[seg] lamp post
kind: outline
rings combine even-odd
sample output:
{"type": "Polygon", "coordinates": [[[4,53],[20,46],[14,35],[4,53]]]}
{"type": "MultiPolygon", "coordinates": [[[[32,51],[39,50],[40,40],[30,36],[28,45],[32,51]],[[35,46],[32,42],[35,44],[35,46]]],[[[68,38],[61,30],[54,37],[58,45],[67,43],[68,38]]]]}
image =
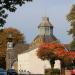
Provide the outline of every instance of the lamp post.
{"type": "Polygon", "coordinates": [[[13,38],[11,32],[8,36],[7,41],[7,45],[6,58],[6,68],[7,70],[12,68],[12,56],[13,44],[13,38]]]}

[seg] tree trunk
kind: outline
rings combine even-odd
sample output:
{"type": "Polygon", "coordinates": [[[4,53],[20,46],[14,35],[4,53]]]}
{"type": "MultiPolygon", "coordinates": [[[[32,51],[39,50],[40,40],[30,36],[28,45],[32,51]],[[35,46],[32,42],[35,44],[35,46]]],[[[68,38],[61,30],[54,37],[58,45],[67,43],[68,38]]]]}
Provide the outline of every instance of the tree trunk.
{"type": "Polygon", "coordinates": [[[50,59],[51,68],[53,71],[54,67],[55,61],[54,59],[50,59]]]}
{"type": "Polygon", "coordinates": [[[64,75],[65,75],[65,65],[63,61],[61,61],[61,74],[64,75]]]}
{"type": "Polygon", "coordinates": [[[51,64],[51,68],[53,71],[54,67],[54,64],[51,64]]]}

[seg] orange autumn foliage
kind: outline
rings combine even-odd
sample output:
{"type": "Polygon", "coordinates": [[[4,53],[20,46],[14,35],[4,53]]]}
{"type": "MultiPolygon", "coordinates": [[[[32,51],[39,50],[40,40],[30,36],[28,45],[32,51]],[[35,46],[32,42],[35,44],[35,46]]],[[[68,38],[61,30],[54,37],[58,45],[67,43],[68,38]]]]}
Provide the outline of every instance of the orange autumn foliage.
{"type": "Polygon", "coordinates": [[[58,43],[43,43],[39,48],[39,49],[37,53],[38,57],[41,58],[46,59],[50,59],[52,57],[56,57],[57,56],[58,58],[57,54],[58,56],[57,51],[59,50],[59,51],[63,51],[64,48],[62,47],[63,46],[58,43]],[[58,50],[57,50],[57,49],[58,49],[58,50]]]}
{"type": "MultiPolygon", "coordinates": [[[[9,34],[11,33],[14,38],[13,40],[15,45],[16,44],[20,42],[23,42],[24,41],[24,37],[22,33],[18,30],[14,28],[7,28],[3,29],[3,31],[0,31],[0,59],[4,57],[6,57],[6,53],[7,45],[7,39],[9,34]]],[[[3,61],[5,62],[4,59],[3,61]]],[[[2,62],[1,60],[0,62],[2,62]]]]}
{"type": "Polygon", "coordinates": [[[72,61],[75,57],[75,53],[70,51],[66,51],[63,45],[59,43],[55,43],[53,42],[51,43],[44,43],[40,46],[39,47],[38,51],[37,52],[37,56],[42,59],[44,60],[47,59],[52,59],[50,58],[55,57],[55,59],[63,59],[64,62],[72,62],[72,61]]]}
{"type": "Polygon", "coordinates": [[[20,42],[20,43],[24,41],[24,37],[22,33],[18,30],[14,28],[6,28],[1,31],[0,32],[0,65],[4,68],[6,68],[6,58],[7,44],[7,39],[9,34],[11,33],[14,38],[13,40],[15,45],[16,44],[20,42]]]}

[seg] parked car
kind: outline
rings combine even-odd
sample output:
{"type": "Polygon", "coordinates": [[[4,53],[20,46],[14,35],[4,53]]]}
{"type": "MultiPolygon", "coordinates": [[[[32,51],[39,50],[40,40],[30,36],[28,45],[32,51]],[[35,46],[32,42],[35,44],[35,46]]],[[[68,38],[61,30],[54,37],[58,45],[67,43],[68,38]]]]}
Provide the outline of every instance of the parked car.
{"type": "Polygon", "coordinates": [[[18,75],[16,71],[14,69],[11,69],[7,70],[7,75],[18,75]]]}
{"type": "Polygon", "coordinates": [[[0,75],[7,75],[7,73],[5,69],[1,68],[0,69],[0,75]]]}

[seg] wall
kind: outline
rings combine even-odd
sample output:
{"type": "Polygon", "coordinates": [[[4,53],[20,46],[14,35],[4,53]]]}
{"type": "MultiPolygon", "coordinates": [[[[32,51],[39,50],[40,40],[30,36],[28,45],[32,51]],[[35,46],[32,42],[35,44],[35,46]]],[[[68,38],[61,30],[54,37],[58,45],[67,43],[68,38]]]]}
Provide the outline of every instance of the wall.
{"type": "MultiPolygon", "coordinates": [[[[49,68],[51,68],[49,63],[46,59],[46,61],[43,61],[37,57],[37,52],[38,48],[33,50],[32,50],[28,52],[18,55],[18,73],[23,72],[21,73],[25,72],[24,73],[29,71],[31,74],[44,74],[44,69],[49,68]]],[[[60,70],[60,61],[56,60],[58,61],[55,61],[56,63],[54,67],[55,68],[59,68],[60,70]]]]}

